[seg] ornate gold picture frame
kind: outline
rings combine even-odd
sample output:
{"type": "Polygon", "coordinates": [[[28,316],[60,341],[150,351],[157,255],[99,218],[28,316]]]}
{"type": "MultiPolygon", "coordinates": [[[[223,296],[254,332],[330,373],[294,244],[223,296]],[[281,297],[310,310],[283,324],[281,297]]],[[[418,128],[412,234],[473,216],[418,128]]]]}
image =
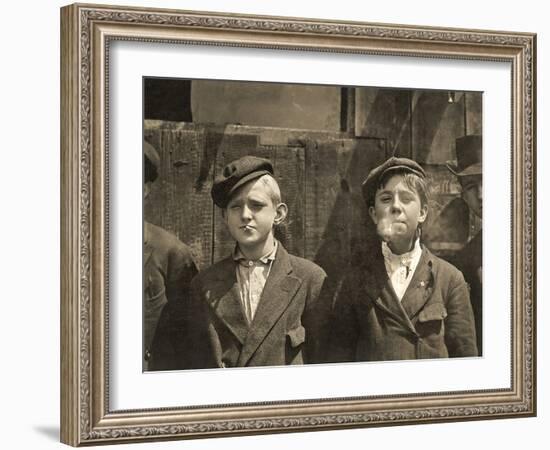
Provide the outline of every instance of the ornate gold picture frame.
{"type": "Polygon", "coordinates": [[[61,441],[74,446],[168,439],[178,439],[391,425],[532,416],[536,414],[536,253],[536,157],[536,34],[456,29],[273,17],[74,4],[61,9],[61,266],[61,441]],[[344,396],[324,395],[304,399],[287,396],[282,400],[239,401],[132,408],[113,408],[111,333],[116,324],[110,321],[112,272],[109,263],[113,246],[109,238],[111,208],[109,193],[117,172],[109,165],[112,154],[110,112],[113,85],[109,81],[113,43],[127,41],[172,45],[265,50],[267,57],[275,52],[292,52],[297,59],[302,54],[349,54],[358,58],[375,55],[424,61],[497,62],[510,66],[511,118],[498,129],[509,134],[510,150],[499,149],[511,159],[508,189],[511,195],[510,225],[510,298],[504,299],[508,308],[510,339],[507,370],[510,384],[484,388],[397,392],[381,394],[344,396]]]}

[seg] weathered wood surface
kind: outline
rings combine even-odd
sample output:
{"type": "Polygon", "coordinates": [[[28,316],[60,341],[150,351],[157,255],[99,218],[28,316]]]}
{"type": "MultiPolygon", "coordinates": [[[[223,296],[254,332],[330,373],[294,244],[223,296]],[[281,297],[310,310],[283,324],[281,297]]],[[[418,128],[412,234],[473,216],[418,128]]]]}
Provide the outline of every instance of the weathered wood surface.
{"type": "Polygon", "coordinates": [[[389,153],[396,156],[411,158],[412,153],[412,141],[411,137],[413,94],[411,90],[395,89],[361,88],[356,88],[357,98],[356,107],[357,111],[356,122],[357,136],[384,139],[389,153]]]}
{"type": "Polygon", "coordinates": [[[359,250],[368,233],[366,212],[361,195],[361,183],[371,169],[386,158],[386,144],[381,139],[352,139],[340,133],[291,130],[277,130],[238,126],[222,127],[153,121],[146,121],[145,136],[158,149],[161,159],[159,177],[145,206],[145,219],[172,232],[191,247],[201,269],[224,257],[233,250],[234,244],[223,222],[220,210],[213,206],[210,193],[213,180],[227,163],[246,154],[251,154],[268,158],[273,162],[276,178],[280,184],[283,200],[289,206],[289,214],[285,224],[276,233],[290,252],[318,262],[330,272],[343,268],[359,250]]]}
{"type": "Polygon", "coordinates": [[[152,129],[146,128],[146,135],[159,153],[161,164],[158,178],[154,184],[149,199],[145,202],[144,213],[145,220],[158,225],[173,233],[182,241],[189,245],[197,261],[203,263],[211,261],[212,253],[213,205],[209,195],[211,180],[208,176],[201,182],[203,167],[208,164],[209,133],[203,126],[174,128],[159,127],[152,129]]]}
{"type": "Polygon", "coordinates": [[[456,138],[465,135],[465,121],[464,94],[442,91],[415,91],[413,95],[412,136],[412,157],[420,163],[435,164],[443,164],[447,161],[455,158],[454,148],[456,138]]]}
{"type": "Polygon", "coordinates": [[[351,261],[359,260],[374,239],[374,232],[361,195],[361,184],[371,169],[391,155],[411,157],[423,164],[431,181],[432,196],[429,220],[425,228],[425,243],[438,253],[444,255],[457,250],[464,242],[465,228],[472,224],[478,230],[480,224],[467,218],[451,223],[445,222],[445,217],[462,217],[466,213],[456,201],[461,194],[456,178],[445,169],[444,162],[454,159],[455,139],[465,133],[481,133],[482,97],[480,93],[451,93],[444,91],[416,91],[393,89],[357,88],[355,130],[343,132],[233,125],[200,124],[150,120],[145,120],[145,135],[158,149],[161,159],[159,178],[144,209],[145,219],[172,232],[190,246],[201,270],[233,251],[234,244],[223,222],[220,210],[213,206],[210,193],[213,181],[227,163],[247,154],[269,158],[273,163],[284,201],[290,207],[287,222],[275,232],[291,253],[316,261],[330,274],[339,275],[351,261]],[[456,210],[445,211],[448,205],[456,210]]]}

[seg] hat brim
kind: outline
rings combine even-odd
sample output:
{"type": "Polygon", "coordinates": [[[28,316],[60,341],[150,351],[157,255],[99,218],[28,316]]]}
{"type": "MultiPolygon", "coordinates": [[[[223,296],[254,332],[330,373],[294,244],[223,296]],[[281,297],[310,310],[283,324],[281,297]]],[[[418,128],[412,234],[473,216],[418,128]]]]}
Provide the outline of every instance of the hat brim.
{"type": "Polygon", "coordinates": [[[446,164],[447,167],[455,176],[460,177],[465,176],[482,175],[482,164],[478,163],[471,165],[467,167],[463,170],[459,172],[456,164],[449,160],[446,164]]]}
{"type": "Polygon", "coordinates": [[[368,204],[374,197],[379,181],[388,173],[398,171],[402,171],[413,174],[419,177],[424,179],[426,176],[424,170],[418,170],[413,167],[407,165],[399,164],[398,165],[390,166],[374,177],[369,179],[369,177],[363,182],[362,187],[362,191],[363,197],[368,204]]]}
{"type": "Polygon", "coordinates": [[[414,174],[422,178],[425,178],[425,173],[415,169],[409,166],[403,165],[396,165],[394,166],[388,167],[387,169],[380,173],[380,175],[376,178],[379,180],[383,177],[389,172],[396,171],[405,171],[405,172],[414,174]]]}

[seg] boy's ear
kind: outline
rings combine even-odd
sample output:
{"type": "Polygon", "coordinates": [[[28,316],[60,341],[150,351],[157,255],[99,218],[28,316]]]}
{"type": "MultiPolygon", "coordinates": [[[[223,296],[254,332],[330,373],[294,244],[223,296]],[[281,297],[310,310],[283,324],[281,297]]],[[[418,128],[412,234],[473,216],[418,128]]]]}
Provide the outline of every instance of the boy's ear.
{"type": "Polygon", "coordinates": [[[428,205],[426,204],[421,207],[418,220],[419,223],[424,223],[427,217],[428,213],[428,205]]]}
{"type": "Polygon", "coordinates": [[[379,224],[378,223],[378,217],[377,219],[375,208],[372,206],[371,205],[368,209],[369,216],[370,216],[375,225],[379,224]]]}
{"type": "Polygon", "coordinates": [[[288,208],[286,204],[284,203],[279,203],[276,207],[276,215],[274,221],[274,225],[278,225],[283,222],[286,218],[288,213],[288,208]]]}

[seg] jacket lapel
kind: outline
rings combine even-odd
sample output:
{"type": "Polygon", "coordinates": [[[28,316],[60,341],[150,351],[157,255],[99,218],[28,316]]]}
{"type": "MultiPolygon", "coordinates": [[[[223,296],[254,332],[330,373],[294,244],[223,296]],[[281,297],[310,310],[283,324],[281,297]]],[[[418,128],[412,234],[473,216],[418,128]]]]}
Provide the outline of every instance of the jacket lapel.
{"type": "Polygon", "coordinates": [[[249,329],[247,321],[242,308],[242,304],[240,300],[240,293],[235,270],[235,264],[232,258],[228,257],[220,262],[215,282],[210,290],[210,294],[206,300],[210,305],[211,309],[216,316],[235,336],[242,345],[245,342],[249,329]]]}
{"type": "Polygon", "coordinates": [[[384,259],[379,245],[374,251],[373,257],[369,261],[365,271],[364,288],[374,305],[392,317],[407,328],[415,330],[401,304],[392,286],[385,268],[384,259]]]}
{"type": "Polygon", "coordinates": [[[408,326],[408,321],[393,289],[384,264],[384,259],[380,246],[376,246],[372,254],[372,257],[368,259],[365,274],[363,286],[368,296],[374,304],[377,307],[404,325],[408,326]]]}
{"type": "Polygon", "coordinates": [[[433,290],[433,282],[431,253],[426,249],[424,248],[419,262],[412,279],[402,299],[401,303],[409,319],[413,319],[425,305],[429,299],[433,290]]]}
{"type": "Polygon", "coordinates": [[[250,329],[237,363],[237,366],[245,366],[264,340],[269,332],[277,322],[292,300],[302,282],[301,279],[291,275],[292,267],[288,254],[280,242],[275,259],[261,296],[256,313],[250,327],[250,329]]]}

